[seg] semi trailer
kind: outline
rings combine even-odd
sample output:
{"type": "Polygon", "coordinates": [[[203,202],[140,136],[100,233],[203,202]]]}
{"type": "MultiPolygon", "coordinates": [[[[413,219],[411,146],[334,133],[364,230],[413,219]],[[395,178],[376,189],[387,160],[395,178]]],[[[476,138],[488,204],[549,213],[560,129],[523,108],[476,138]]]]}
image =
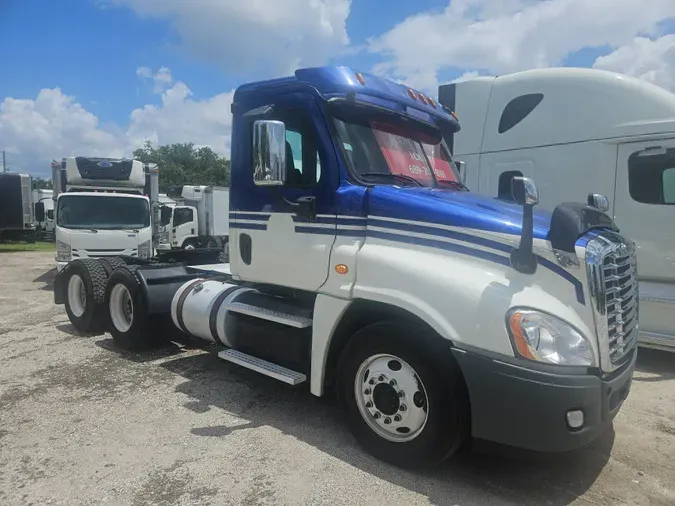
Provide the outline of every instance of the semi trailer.
{"type": "Polygon", "coordinates": [[[589,192],[598,192],[608,197],[607,212],[622,228],[622,234],[636,242],[640,265],[639,282],[642,318],[638,338],[641,345],[675,352],[675,265],[671,252],[675,250],[675,94],[645,81],[616,73],[596,69],[554,68],[530,70],[496,77],[485,77],[439,86],[439,101],[455,111],[463,120],[463,129],[447,138],[455,156],[464,162],[466,184],[472,191],[502,200],[510,200],[510,177],[517,176],[535,178],[541,191],[541,206],[551,212],[560,201],[582,200],[589,192]]]}
{"type": "Polygon", "coordinates": [[[315,397],[335,391],[356,440],[375,457],[403,467],[438,465],[473,438],[539,451],[566,451],[589,444],[607,429],[629,393],[637,352],[637,263],[633,243],[622,236],[613,220],[602,212],[603,196],[591,195],[587,202],[558,204],[552,212],[536,209],[538,190],[532,178],[513,177],[511,202],[471,193],[463,184],[444,138],[461,128],[453,111],[410,87],[344,67],[298,69],[292,76],[239,86],[234,95],[229,216],[230,264],[213,265],[170,264],[137,258],[72,260],[54,279],[54,303],[64,304],[71,323],[80,331],[107,330],[119,348],[139,350],[153,346],[175,332],[220,345],[219,358],[294,386],[306,386],[315,397]],[[632,326],[617,326],[630,319],[632,326]]]}
{"type": "Polygon", "coordinates": [[[32,178],[29,174],[2,172],[0,176],[0,241],[8,240],[34,242],[36,237],[34,206],[32,192],[32,178]]]}

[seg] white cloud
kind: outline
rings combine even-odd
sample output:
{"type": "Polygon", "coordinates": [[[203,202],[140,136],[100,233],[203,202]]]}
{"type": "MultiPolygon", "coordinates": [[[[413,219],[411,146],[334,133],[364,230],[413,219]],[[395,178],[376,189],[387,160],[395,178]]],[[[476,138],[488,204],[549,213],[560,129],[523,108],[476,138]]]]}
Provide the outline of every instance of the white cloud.
{"type": "Polygon", "coordinates": [[[322,64],[337,53],[347,48],[349,41],[346,29],[346,20],[350,13],[351,0],[250,0],[246,1],[206,0],[179,1],[173,0],[109,0],[114,5],[127,6],[139,15],[169,20],[179,38],[181,46],[193,55],[216,64],[234,74],[245,72],[251,75],[274,75],[285,74],[299,67],[322,64]]]}
{"type": "Polygon", "coordinates": [[[594,64],[595,68],[619,72],[646,80],[669,90],[675,92],[675,34],[669,34],[654,40],[643,37],[637,37],[630,43],[605,56],[599,57],[594,64]]]}
{"type": "Polygon", "coordinates": [[[49,175],[49,163],[51,159],[76,154],[91,156],[128,156],[146,140],[159,144],[182,142],[193,142],[199,145],[209,145],[220,154],[229,156],[231,125],[230,105],[233,97],[233,91],[219,94],[206,100],[195,100],[188,86],[180,80],[171,86],[172,81],[170,69],[164,67],[154,74],[146,66],[136,71],[140,78],[153,78],[156,91],[161,94],[161,104],[144,106],[131,111],[128,125],[124,128],[102,125],[97,117],[86,109],[71,96],[67,95],[57,88],[41,90],[35,99],[5,98],[0,104],[0,144],[7,152],[8,167],[14,171],[24,171],[43,176],[49,175]]]}
{"type": "Polygon", "coordinates": [[[637,35],[660,35],[659,28],[662,21],[674,15],[672,0],[500,0],[453,0],[442,13],[421,13],[408,18],[387,32],[369,41],[369,51],[383,55],[384,60],[374,68],[376,72],[399,79],[405,79],[413,85],[429,90],[435,90],[439,70],[448,69],[483,70],[492,73],[504,73],[530,68],[559,65],[571,54],[585,47],[618,47],[630,44],[637,35]]]}

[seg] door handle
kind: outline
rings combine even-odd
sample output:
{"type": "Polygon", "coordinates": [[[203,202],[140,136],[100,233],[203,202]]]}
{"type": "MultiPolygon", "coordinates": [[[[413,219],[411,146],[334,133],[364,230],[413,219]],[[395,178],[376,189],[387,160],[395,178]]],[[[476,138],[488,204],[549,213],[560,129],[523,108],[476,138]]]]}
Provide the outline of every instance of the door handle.
{"type": "Polygon", "coordinates": [[[290,201],[283,197],[284,202],[294,210],[296,215],[304,221],[316,221],[316,197],[312,196],[304,196],[299,198],[294,202],[290,201]]]}

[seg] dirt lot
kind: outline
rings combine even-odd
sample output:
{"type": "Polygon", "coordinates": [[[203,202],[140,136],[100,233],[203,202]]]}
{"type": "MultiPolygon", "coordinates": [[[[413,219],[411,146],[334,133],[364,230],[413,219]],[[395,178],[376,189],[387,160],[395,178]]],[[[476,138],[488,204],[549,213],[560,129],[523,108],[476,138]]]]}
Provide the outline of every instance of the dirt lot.
{"type": "Polygon", "coordinates": [[[536,459],[497,454],[494,447],[460,456],[436,471],[421,474],[401,471],[374,460],[356,446],[332,403],[220,361],[212,351],[173,345],[146,355],[129,355],[114,349],[109,335],[79,336],[69,324],[63,308],[52,304],[53,253],[0,253],[0,504],[122,505],[223,504],[394,505],[435,504],[459,505],[530,504],[542,505],[585,504],[675,505],[675,355],[642,350],[633,389],[611,432],[595,445],[569,455],[536,459]]]}

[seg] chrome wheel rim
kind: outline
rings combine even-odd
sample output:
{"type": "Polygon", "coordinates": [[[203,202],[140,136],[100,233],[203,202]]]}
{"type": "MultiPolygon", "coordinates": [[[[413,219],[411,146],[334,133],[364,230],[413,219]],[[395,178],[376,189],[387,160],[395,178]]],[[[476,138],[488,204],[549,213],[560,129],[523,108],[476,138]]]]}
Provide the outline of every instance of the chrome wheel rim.
{"type": "Polygon", "coordinates": [[[380,437],[393,442],[407,442],[416,438],[425,428],[428,418],[429,407],[426,390],[419,376],[409,364],[398,357],[388,354],[376,354],[364,360],[360,366],[355,377],[354,389],[357,406],[363,418],[371,429],[380,437]]]}

